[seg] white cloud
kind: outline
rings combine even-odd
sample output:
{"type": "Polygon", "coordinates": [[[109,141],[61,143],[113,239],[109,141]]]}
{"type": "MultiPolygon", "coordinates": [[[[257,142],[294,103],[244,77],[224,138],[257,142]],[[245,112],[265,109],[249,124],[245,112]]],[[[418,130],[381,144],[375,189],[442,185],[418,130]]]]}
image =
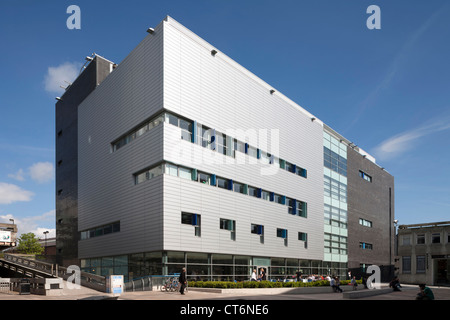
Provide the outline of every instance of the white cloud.
{"type": "Polygon", "coordinates": [[[12,178],[18,181],[24,181],[25,179],[25,174],[23,170],[24,169],[19,169],[19,171],[17,173],[13,174],[9,174],[8,177],[12,178]]]}
{"type": "Polygon", "coordinates": [[[21,218],[14,217],[10,214],[4,215],[0,215],[0,222],[7,223],[11,223],[10,219],[14,219],[14,223],[17,225],[18,231],[17,238],[19,238],[21,234],[32,232],[39,238],[45,239],[43,232],[48,230],[47,238],[55,237],[56,233],[56,228],[46,228],[41,225],[45,224],[54,223],[55,219],[55,210],[52,210],[37,216],[32,216],[21,218]]]}
{"type": "Polygon", "coordinates": [[[434,133],[450,129],[450,121],[449,117],[439,117],[441,118],[436,118],[430,121],[425,124],[414,129],[403,132],[387,139],[378,145],[374,150],[376,157],[382,160],[390,159],[394,157],[398,156],[411,149],[416,145],[419,139],[434,133]]]}
{"type": "Polygon", "coordinates": [[[0,204],[10,204],[15,202],[24,201],[30,201],[34,194],[33,192],[25,190],[16,185],[7,183],[0,182],[0,204]]]}
{"type": "Polygon", "coordinates": [[[31,178],[39,183],[44,183],[53,180],[54,176],[54,168],[52,163],[48,162],[40,162],[33,164],[29,169],[29,170],[31,178]]]}
{"type": "Polygon", "coordinates": [[[67,62],[55,67],[49,67],[46,75],[44,81],[45,90],[52,93],[60,93],[64,91],[60,86],[67,87],[68,83],[64,82],[66,81],[70,83],[74,81],[78,75],[80,70],[81,65],[78,63],[73,63],[67,62]]]}

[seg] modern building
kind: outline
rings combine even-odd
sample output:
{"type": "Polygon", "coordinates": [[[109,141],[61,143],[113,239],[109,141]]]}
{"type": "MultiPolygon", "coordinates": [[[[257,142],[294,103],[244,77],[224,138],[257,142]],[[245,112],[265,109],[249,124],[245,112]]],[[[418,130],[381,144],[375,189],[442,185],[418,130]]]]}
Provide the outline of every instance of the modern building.
{"type": "Polygon", "coordinates": [[[186,266],[189,276],[200,279],[248,279],[253,268],[264,268],[270,278],[292,277],[299,269],[306,274],[327,274],[346,275],[351,262],[388,264],[392,259],[391,245],[393,216],[393,178],[375,163],[374,159],[301,107],[170,17],[166,17],[157,27],[148,30],[148,34],[118,66],[96,54],[56,104],[57,220],[57,254],[62,262],[79,261],[83,270],[103,274],[124,274],[128,280],[145,275],[174,273],[186,266]],[[372,175],[373,182],[360,190],[351,184],[368,183],[359,172],[372,175]],[[371,243],[374,249],[369,254],[359,251],[361,243],[371,243]],[[359,218],[374,225],[369,233],[360,223],[359,218]],[[360,205],[359,201],[371,201],[368,207],[360,205]],[[356,200],[351,203],[352,189],[356,200]]]}
{"type": "Polygon", "coordinates": [[[450,221],[444,222],[426,223],[420,224],[400,225],[398,229],[398,247],[399,271],[398,273],[400,281],[404,283],[418,284],[423,283],[430,285],[450,285],[450,221]]]}

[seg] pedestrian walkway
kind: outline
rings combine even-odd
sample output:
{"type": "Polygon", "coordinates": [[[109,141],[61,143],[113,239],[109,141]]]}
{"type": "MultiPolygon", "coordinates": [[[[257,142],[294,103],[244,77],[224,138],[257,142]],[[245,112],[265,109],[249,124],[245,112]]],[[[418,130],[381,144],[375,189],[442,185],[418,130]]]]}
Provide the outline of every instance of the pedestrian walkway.
{"type": "MultiPolygon", "coordinates": [[[[264,294],[254,293],[250,290],[246,290],[241,293],[233,290],[233,294],[217,292],[208,292],[196,290],[196,288],[189,288],[185,295],[182,295],[178,292],[146,291],[126,292],[118,296],[96,291],[88,288],[82,287],[78,289],[69,289],[65,283],[64,288],[60,294],[55,296],[29,295],[20,295],[16,292],[8,293],[0,293],[0,300],[103,300],[107,299],[128,300],[176,300],[180,301],[189,300],[284,300],[345,300],[342,293],[303,293],[299,294],[291,293],[281,293],[278,291],[272,291],[268,288],[264,294]]],[[[398,292],[391,292],[384,294],[351,300],[415,300],[416,295],[419,291],[418,286],[412,285],[403,285],[402,291],[398,292]]],[[[446,287],[431,287],[434,293],[436,300],[450,300],[450,288],[446,287]]]]}

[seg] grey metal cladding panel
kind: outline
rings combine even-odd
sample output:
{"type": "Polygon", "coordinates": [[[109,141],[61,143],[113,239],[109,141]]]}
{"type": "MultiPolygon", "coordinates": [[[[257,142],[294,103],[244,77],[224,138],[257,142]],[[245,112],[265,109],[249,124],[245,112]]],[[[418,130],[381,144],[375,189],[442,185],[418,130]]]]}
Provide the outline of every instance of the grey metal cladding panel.
{"type": "MultiPolygon", "coordinates": [[[[289,215],[285,206],[239,194],[234,192],[207,185],[203,185],[196,182],[165,175],[164,180],[164,250],[179,250],[244,254],[277,256],[298,258],[319,259],[323,258],[323,226],[323,218],[318,223],[309,219],[289,215]],[[182,211],[186,212],[197,213],[201,215],[201,238],[195,237],[193,227],[180,224],[182,211]],[[236,241],[230,240],[230,233],[225,230],[220,230],[219,225],[220,218],[236,220],[236,241]],[[249,231],[252,223],[263,224],[265,231],[265,244],[261,245],[258,238],[249,231]],[[276,228],[285,228],[289,230],[289,247],[284,247],[282,239],[276,237],[276,228]],[[308,250],[303,248],[303,243],[297,240],[297,232],[308,232],[309,244],[308,250]]],[[[312,211],[312,215],[319,214],[312,211]]]]}
{"type": "Polygon", "coordinates": [[[165,30],[164,70],[165,74],[164,102],[167,109],[172,110],[213,128],[225,133],[229,129],[252,129],[258,131],[262,129],[280,129],[280,152],[286,160],[304,166],[295,151],[293,144],[303,148],[313,136],[316,144],[322,138],[322,126],[317,122],[312,122],[311,118],[290,103],[275,94],[271,95],[268,88],[240,69],[236,68],[218,55],[213,57],[207,49],[170,25],[165,30]]]}
{"type": "Polygon", "coordinates": [[[148,180],[146,184],[135,186],[132,178],[134,173],[162,160],[162,147],[163,126],[158,126],[115,152],[111,152],[111,143],[118,138],[141,123],[162,108],[162,32],[155,32],[154,36],[147,36],[79,107],[79,125],[78,153],[79,230],[83,230],[118,220],[121,220],[121,232],[109,235],[110,243],[101,237],[79,242],[80,256],[88,256],[128,253],[136,250],[161,248],[162,210],[162,179],[148,180]]]}

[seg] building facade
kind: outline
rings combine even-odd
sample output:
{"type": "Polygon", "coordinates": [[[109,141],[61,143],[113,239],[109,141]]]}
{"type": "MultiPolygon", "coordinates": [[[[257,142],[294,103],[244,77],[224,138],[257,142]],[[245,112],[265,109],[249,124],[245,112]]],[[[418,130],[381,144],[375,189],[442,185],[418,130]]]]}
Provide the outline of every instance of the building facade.
{"type": "Polygon", "coordinates": [[[347,165],[348,141],[329,128],[324,123],[170,17],[166,17],[118,66],[77,105],[77,198],[76,206],[77,230],[77,255],[83,270],[100,274],[123,274],[129,279],[145,275],[174,273],[186,266],[190,277],[201,279],[247,280],[253,268],[264,268],[271,279],[291,277],[300,269],[302,273],[346,275],[350,248],[347,165]]]}
{"type": "Polygon", "coordinates": [[[410,283],[414,284],[423,283],[430,285],[450,285],[450,221],[445,222],[429,223],[406,225],[400,225],[398,229],[398,272],[400,281],[404,283],[410,283]]]}

